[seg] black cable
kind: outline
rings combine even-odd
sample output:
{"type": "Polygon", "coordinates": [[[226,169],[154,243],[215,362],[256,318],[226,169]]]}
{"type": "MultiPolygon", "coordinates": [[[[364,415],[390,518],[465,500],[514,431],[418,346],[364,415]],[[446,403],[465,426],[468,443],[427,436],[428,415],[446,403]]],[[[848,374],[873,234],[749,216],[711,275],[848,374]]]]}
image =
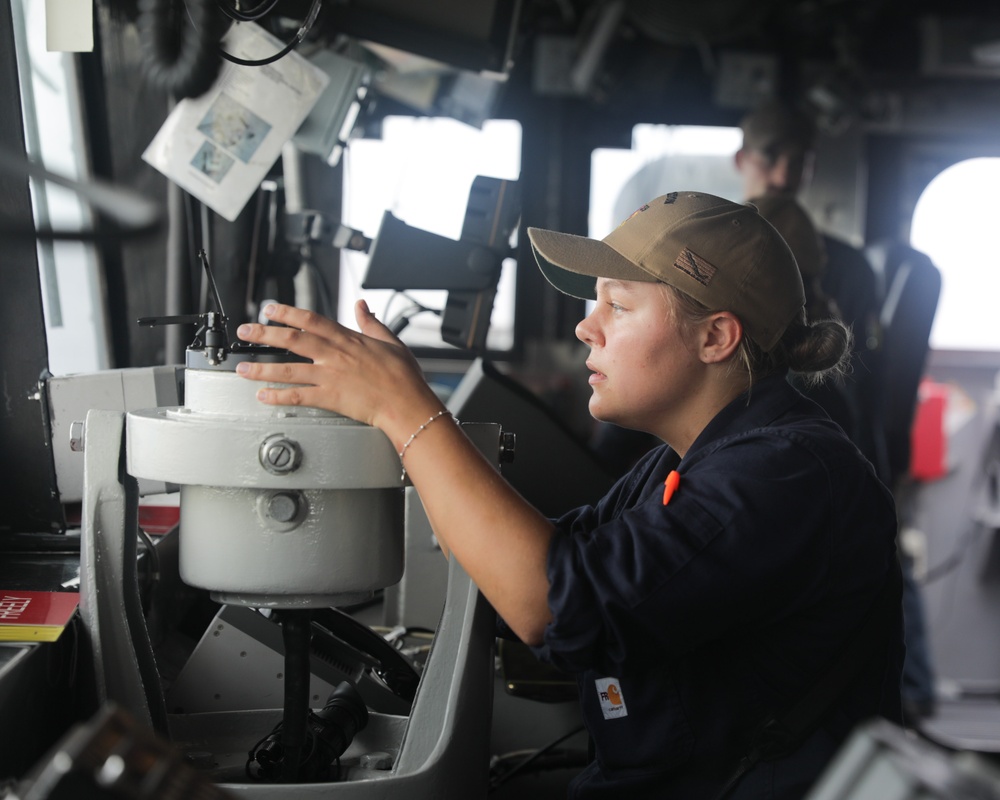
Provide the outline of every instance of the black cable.
{"type": "MultiPolygon", "coordinates": [[[[284,720],[280,720],[274,727],[271,732],[257,740],[248,753],[248,758],[245,764],[244,772],[249,779],[256,781],[263,781],[274,782],[279,777],[274,773],[283,763],[285,755],[280,746],[281,739],[284,729],[284,720]],[[278,754],[277,760],[264,764],[261,747],[270,741],[271,745],[278,744],[278,749],[270,752],[278,754]],[[253,764],[257,764],[257,771],[253,769],[253,764]]],[[[308,746],[308,752],[301,756],[295,766],[300,767],[308,763],[313,757],[317,749],[317,737],[312,731],[307,729],[305,740],[308,746]]],[[[310,711],[309,718],[315,717],[314,713],[310,711]]]]}
{"type": "Polygon", "coordinates": [[[256,6],[248,10],[241,10],[223,0],[217,0],[218,6],[225,15],[236,21],[255,21],[262,18],[273,10],[280,0],[264,0],[256,6]]]}
{"type": "Polygon", "coordinates": [[[245,66],[263,66],[275,62],[288,54],[305,38],[315,21],[321,8],[321,0],[312,0],[312,4],[305,20],[294,37],[286,46],[276,53],[264,59],[254,60],[242,59],[227,52],[219,46],[218,53],[224,58],[233,63],[245,66]]]}
{"type": "Polygon", "coordinates": [[[251,237],[251,245],[248,260],[248,270],[244,309],[245,319],[256,323],[259,313],[259,305],[257,301],[257,290],[259,257],[261,230],[265,207],[264,192],[258,189],[256,196],[257,200],[251,237]]]}
{"type": "Polygon", "coordinates": [[[407,326],[409,324],[410,318],[413,314],[411,309],[405,309],[390,321],[386,321],[386,325],[393,334],[398,336],[407,326]]]}
{"type": "Polygon", "coordinates": [[[213,85],[219,74],[221,62],[218,56],[218,45],[225,31],[224,19],[212,0],[184,0],[183,4],[191,24],[185,24],[185,14],[181,13],[182,0],[140,0],[138,23],[138,30],[148,78],[152,84],[178,98],[191,98],[201,96],[213,85]]]}
{"type": "Polygon", "coordinates": [[[389,311],[395,298],[401,295],[406,296],[405,293],[395,289],[390,295],[387,301],[382,315],[382,319],[388,321],[389,317],[389,311]]]}
{"type": "Polygon", "coordinates": [[[262,780],[259,771],[255,774],[252,769],[253,764],[257,763],[258,749],[269,739],[277,735],[280,731],[284,722],[280,720],[272,730],[272,731],[258,739],[248,752],[248,758],[245,764],[245,773],[248,778],[252,780],[262,780]]]}
{"type": "Polygon", "coordinates": [[[517,764],[510,770],[495,778],[490,780],[489,791],[494,791],[509,780],[515,775],[536,761],[542,756],[563,742],[584,730],[585,726],[580,725],[547,745],[535,751],[517,764]]]}
{"type": "MultiPolygon", "coordinates": [[[[196,255],[196,261],[202,268],[199,272],[200,276],[198,309],[200,314],[210,310],[209,301],[214,300],[218,301],[218,292],[214,288],[214,279],[210,270],[204,268],[205,260],[212,257],[212,219],[210,209],[203,202],[200,206],[200,247],[196,255]]],[[[223,314],[221,305],[217,310],[223,314]]]]}
{"type": "Polygon", "coordinates": [[[146,601],[143,603],[145,615],[149,613],[152,599],[152,590],[160,580],[160,566],[159,555],[154,543],[146,531],[139,527],[138,530],[138,535],[147,551],[149,559],[149,584],[146,597],[146,601]]]}
{"type": "Polygon", "coordinates": [[[407,327],[412,317],[421,312],[422,308],[411,307],[400,312],[387,326],[393,334],[397,336],[401,334],[403,330],[407,327]]]}
{"type": "Polygon", "coordinates": [[[425,635],[432,635],[436,632],[434,630],[426,627],[416,626],[409,626],[404,629],[403,634],[404,637],[414,635],[424,634],[425,635]]]}
{"type": "Polygon", "coordinates": [[[200,289],[196,292],[194,287],[195,279],[199,281],[198,286],[201,287],[202,273],[197,253],[203,248],[203,237],[200,222],[201,215],[200,210],[202,204],[185,191],[185,221],[187,233],[188,257],[187,266],[190,283],[190,291],[187,301],[189,305],[193,305],[196,310],[201,308],[199,297],[200,289]],[[195,265],[199,268],[195,274],[195,265]]]}
{"type": "Polygon", "coordinates": [[[386,323],[387,326],[393,334],[398,335],[406,328],[412,318],[418,314],[424,312],[429,312],[438,316],[442,316],[442,311],[425,306],[417,301],[404,291],[396,291],[391,297],[388,304],[387,302],[385,316],[387,317],[389,308],[392,300],[396,295],[401,295],[411,303],[410,307],[404,309],[390,321],[386,323]]]}

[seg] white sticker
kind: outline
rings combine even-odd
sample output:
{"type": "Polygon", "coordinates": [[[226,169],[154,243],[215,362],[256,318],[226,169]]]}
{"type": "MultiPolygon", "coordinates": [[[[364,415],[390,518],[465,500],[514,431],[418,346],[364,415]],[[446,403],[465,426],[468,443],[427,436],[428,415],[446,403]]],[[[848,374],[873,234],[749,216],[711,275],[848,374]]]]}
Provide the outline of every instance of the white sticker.
{"type": "Polygon", "coordinates": [[[94,52],[94,15],[93,0],[45,0],[46,50],[50,52],[94,52]]]}
{"type": "Polygon", "coordinates": [[[627,716],[627,710],[618,679],[611,677],[598,679],[595,682],[597,691],[604,719],[618,718],[627,716]]]}

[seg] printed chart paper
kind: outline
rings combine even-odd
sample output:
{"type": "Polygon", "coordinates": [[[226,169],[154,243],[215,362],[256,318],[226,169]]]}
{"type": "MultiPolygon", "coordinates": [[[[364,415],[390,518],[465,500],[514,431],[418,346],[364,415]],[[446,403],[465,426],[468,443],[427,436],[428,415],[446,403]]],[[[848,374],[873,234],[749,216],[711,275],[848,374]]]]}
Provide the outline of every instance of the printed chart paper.
{"type": "MultiPolygon", "coordinates": [[[[142,156],[144,160],[223,217],[232,222],[243,209],[280,154],[283,145],[296,133],[329,81],[329,75],[293,51],[269,65],[250,67],[225,61],[217,83],[203,96],[180,100],[142,156]]],[[[245,60],[262,60],[279,51],[285,45],[254,23],[240,23],[233,26],[222,42],[225,51],[245,60]]]]}

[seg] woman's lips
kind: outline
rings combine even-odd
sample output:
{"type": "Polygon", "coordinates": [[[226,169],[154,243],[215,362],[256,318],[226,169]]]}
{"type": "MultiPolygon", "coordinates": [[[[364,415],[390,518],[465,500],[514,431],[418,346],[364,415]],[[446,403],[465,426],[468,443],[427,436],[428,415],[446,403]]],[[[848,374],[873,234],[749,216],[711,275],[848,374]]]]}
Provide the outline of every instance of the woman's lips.
{"type": "Polygon", "coordinates": [[[597,369],[588,362],[586,366],[590,369],[592,374],[589,376],[588,383],[592,385],[606,380],[606,375],[597,369]]]}

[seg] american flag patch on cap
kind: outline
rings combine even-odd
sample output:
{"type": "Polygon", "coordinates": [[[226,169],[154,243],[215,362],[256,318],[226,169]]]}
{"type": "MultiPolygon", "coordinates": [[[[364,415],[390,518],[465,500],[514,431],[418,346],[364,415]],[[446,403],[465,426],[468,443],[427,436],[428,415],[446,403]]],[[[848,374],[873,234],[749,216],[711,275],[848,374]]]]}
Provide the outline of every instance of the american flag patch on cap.
{"type": "Polygon", "coordinates": [[[716,267],[687,248],[684,248],[674,262],[674,266],[696,280],[701,284],[706,286],[710,283],[716,272],[716,267]]]}

